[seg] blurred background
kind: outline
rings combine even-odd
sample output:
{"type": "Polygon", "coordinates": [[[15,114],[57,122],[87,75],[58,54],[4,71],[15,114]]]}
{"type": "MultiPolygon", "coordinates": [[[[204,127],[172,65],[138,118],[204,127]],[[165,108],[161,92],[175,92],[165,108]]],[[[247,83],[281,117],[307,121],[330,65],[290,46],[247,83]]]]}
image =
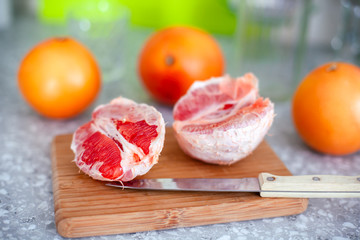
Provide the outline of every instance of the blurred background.
{"type": "MultiPolygon", "coordinates": [[[[131,91],[143,91],[137,78],[136,69],[137,56],[144,42],[153,31],[172,25],[185,25],[198,27],[212,34],[219,42],[226,57],[226,72],[234,76],[240,75],[250,71],[255,73],[260,80],[260,90],[263,95],[277,101],[287,100],[291,97],[295,87],[308,71],[327,61],[340,60],[360,64],[360,1],[352,0],[199,0],[83,0],[75,1],[65,0],[61,1],[49,0],[0,0],[0,54],[9,58],[1,64],[13,64],[10,68],[14,70],[21,58],[33,45],[50,36],[71,35],[84,43],[95,55],[102,69],[104,82],[121,81],[127,93],[117,93],[131,96],[131,91]]],[[[144,101],[148,100],[144,91],[144,101]]]]}
{"type": "MultiPolygon", "coordinates": [[[[296,133],[291,118],[290,100],[297,85],[309,71],[327,62],[340,60],[360,65],[360,0],[124,0],[61,0],[0,0],[0,185],[0,239],[59,239],[54,218],[51,161],[51,143],[56,135],[72,133],[80,126],[89,121],[93,109],[119,96],[150,104],[161,112],[168,127],[173,123],[172,107],[161,104],[152,99],[141,83],[137,70],[138,56],[148,37],[157,30],[172,25],[188,25],[200,28],[211,34],[219,43],[226,58],[226,72],[235,77],[251,71],[259,78],[260,94],[275,102],[276,117],[267,141],[293,174],[329,174],[354,175],[360,172],[359,153],[343,157],[323,155],[309,150],[296,133]],[[35,45],[51,36],[74,36],[92,51],[101,67],[103,84],[98,97],[86,111],[72,119],[55,120],[43,117],[35,112],[20,94],[17,78],[20,62],[35,45]]],[[[197,228],[193,231],[181,229],[177,232],[182,237],[187,232],[208,240],[231,234],[240,236],[238,229],[258,229],[263,237],[274,238],[274,225],[282,224],[283,238],[306,238],[329,239],[338,237],[342,239],[359,239],[359,202],[355,199],[350,201],[329,199],[323,201],[319,199],[310,202],[308,211],[303,215],[260,221],[240,222],[233,225],[222,225],[197,228]],[[229,231],[233,226],[237,233],[229,231]]],[[[147,238],[159,236],[159,239],[174,238],[174,233],[156,231],[150,234],[146,232],[133,235],[115,236],[114,239],[147,238]]]]}

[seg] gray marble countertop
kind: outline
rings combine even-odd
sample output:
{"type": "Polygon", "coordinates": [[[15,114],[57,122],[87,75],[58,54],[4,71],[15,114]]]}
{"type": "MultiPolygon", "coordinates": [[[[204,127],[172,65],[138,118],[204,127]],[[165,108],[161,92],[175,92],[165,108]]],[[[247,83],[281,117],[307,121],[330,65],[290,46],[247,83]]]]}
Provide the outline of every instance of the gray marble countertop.
{"type": "MultiPolygon", "coordinates": [[[[136,56],[143,39],[138,37],[150,33],[145,31],[143,35],[134,32],[129,35],[131,45],[125,49],[113,49],[121,52],[124,65],[118,79],[105,81],[100,95],[96,101],[86,112],[75,118],[67,120],[52,120],[41,117],[28,107],[18,92],[16,77],[17,71],[21,58],[34,44],[48,36],[61,33],[62,29],[40,26],[27,21],[14,22],[10,29],[0,32],[0,197],[0,239],[63,239],[58,233],[55,226],[51,174],[50,144],[55,135],[73,132],[76,128],[90,119],[91,111],[96,105],[105,103],[120,95],[131,98],[139,102],[146,102],[154,106],[163,113],[166,122],[170,126],[172,122],[171,108],[154,103],[142,88],[135,72],[136,56]]],[[[216,239],[220,240],[241,239],[360,239],[360,199],[310,199],[308,209],[303,213],[298,215],[212,225],[156,231],[86,238],[110,240],[115,239],[216,239]]],[[[275,102],[276,119],[267,137],[268,142],[289,169],[294,175],[307,174],[323,174],[360,175],[360,153],[342,157],[322,155],[311,150],[304,145],[294,130],[290,114],[290,101],[275,102]]]]}

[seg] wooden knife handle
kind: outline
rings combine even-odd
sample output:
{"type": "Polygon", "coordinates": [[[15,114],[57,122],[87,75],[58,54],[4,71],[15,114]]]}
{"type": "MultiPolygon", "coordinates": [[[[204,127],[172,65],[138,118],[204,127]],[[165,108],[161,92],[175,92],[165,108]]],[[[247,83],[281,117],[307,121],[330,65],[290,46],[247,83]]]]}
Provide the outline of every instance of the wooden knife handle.
{"type": "Polygon", "coordinates": [[[293,176],[279,176],[267,173],[261,173],[259,176],[259,180],[261,191],[260,195],[263,197],[278,197],[301,198],[345,198],[360,197],[360,176],[347,176],[325,175],[315,175],[293,176]]]}

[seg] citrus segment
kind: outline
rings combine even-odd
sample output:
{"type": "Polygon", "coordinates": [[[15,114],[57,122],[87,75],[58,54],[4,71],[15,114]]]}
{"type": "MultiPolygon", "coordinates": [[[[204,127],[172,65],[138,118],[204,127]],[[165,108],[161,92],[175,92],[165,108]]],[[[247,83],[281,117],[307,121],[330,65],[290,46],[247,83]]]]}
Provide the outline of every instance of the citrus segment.
{"type": "Polygon", "coordinates": [[[149,149],[151,141],[159,135],[156,131],[157,126],[155,125],[148,125],[144,120],[133,123],[131,122],[125,122],[117,120],[114,120],[117,129],[122,136],[130,143],[134,144],[143,150],[144,153],[147,154],[149,153],[149,149]]]}
{"type": "Polygon", "coordinates": [[[173,115],[175,120],[185,121],[186,120],[193,120],[199,118],[211,118],[211,115],[219,116],[222,115],[227,115],[235,106],[235,102],[238,107],[245,105],[249,102],[254,101],[257,96],[257,79],[252,74],[248,74],[243,77],[238,78],[234,80],[227,76],[219,78],[213,78],[205,82],[196,82],[192,85],[187,94],[186,97],[180,99],[175,106],[173,115]]]}
{"type": "Polygon", "coordinates": [[[104,178],[116,179],[118,177],[122,175],[122,169],[118,167],[121,161],[121,156],[120,151],[118,147],[114,141],[105,135],[99,132],[95,132],[95,133],[85,140],[82,146],[85,150],[82,155],[82,160],[84,164],[89,165],[89,170],[91,170],[95,163],[99,162],[103,162],[103,165],[99,168],[99,172],[101,173],[104,178]]]}

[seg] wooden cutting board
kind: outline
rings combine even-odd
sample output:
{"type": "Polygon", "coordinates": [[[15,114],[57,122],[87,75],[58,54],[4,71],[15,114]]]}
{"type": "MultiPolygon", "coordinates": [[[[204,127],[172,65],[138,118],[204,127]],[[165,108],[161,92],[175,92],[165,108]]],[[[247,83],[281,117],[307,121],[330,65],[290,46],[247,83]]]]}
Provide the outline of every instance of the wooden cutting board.
{"type": "MultiPolygon", "coordinates": [[[[308,199],[262,198],[257,193],[217,193],[195,192],[148,191],[126,190],[105,186],[105,182],[96,181],[79,171],[73,160],[74,156],[70,148],[72,135],[61,135],[54,138],[52,145],[52,171],[55,218],[56,226],[59,234],[65,237],[79,237],[125,233],[220,223],[298,214],[306,210],[308,199]]],[[[289,175],[291,174],[265,141],[247,158],[231,166],[220,166],[207,164],[193,159],[185,155],[178,146],[171,128],[167,128],[165,144],[159,162],[142,178],[213,178],[227,178],[256,177],[261,172],[267,172],[279,175],[289,175]]]]}

